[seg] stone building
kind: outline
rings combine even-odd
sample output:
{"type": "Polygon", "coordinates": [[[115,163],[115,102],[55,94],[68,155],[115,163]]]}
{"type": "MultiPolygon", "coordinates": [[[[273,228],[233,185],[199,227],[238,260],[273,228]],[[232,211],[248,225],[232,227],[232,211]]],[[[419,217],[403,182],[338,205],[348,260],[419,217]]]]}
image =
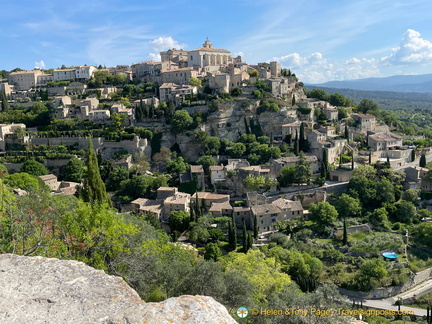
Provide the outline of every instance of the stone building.
{"type": "Polygon", "coordinates": [[[34,70],[30,71],[25,71],[13,72],[9,74],[8,78],[9,84],[14,85],[14,90],[17,91],[26,91],[33,87],[37,85],[37,81],[38,77],[39,76],[43,74],[43,72],[39,70],[34,70]]]}
{"type": "Polygon", "coordinates": [[[188,52],[188,67],[195,67],[201,69],[211,66],[216,66],[227,65],[234,62],[229,50],[223,49],[218,49],[214,48],[211,42],[207,39],[204,43],[202,47],[196,49],[188,52]]]}

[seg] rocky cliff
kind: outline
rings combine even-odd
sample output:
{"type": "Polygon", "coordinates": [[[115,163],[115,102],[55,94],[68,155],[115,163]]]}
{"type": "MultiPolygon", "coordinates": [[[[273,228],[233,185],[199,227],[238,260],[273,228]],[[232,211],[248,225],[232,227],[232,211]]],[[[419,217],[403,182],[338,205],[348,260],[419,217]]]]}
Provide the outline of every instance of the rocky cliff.
{"type": "Polygon", "coordinates": [[[113,324],[152,323],[237,323],[229,314],[225,307],[210,297],[200,296],[182,296],[175,298],[171,298],[160,303],[145,303],[132,288],[130,288],[122,278],[108,275],[104,271],[94,269],[81,262],[39,257],[26,257],[3,253],[0,257],[0,323],[16,324],[27,323],[37,324],[42,323],[93,323],[113,324]]]}

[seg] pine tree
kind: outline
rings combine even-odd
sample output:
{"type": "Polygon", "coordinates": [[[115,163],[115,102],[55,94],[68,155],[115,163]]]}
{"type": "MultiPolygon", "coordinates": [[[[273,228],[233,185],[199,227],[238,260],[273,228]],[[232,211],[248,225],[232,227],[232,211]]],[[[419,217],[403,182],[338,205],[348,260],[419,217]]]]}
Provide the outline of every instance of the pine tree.
{"type": "Polygon", "coordinates": [[[426,155],[423,153],[422,153],[420,158],[419,165],[421,167],[425,168],[426,166],[427,161],[426,160],[426,155]]]}
{"type": "Polygon", "coordinates": [[[257,217],[255,214],[254,219],[254,238],[257,239],[258,239],[259,230],[258,228],[258,224],[257,217]]]}
{"type": "Polygon", "coordinates": [[[112,203],[111,199],[107,193],[104,182],[102,180],[100,173],[96,154],[93,147],[92,138],[89,138],[89,142],[87,156],[87,176],[84,180],[82,192],[82,196],[83,200],[92,204],[101,204],[105,203],[112,207],[112,203]]]}

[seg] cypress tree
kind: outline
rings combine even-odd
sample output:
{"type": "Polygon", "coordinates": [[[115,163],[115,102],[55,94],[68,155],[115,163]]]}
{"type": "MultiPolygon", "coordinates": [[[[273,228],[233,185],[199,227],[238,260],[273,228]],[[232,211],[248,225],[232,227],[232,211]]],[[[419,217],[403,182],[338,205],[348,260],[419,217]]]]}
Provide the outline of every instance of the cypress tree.
{"type": "Polygon", "coordinates": [[[352,150],[351,153],[351,165],[353,171],[354,169],[354,150],[352,150]]]}
{"type": "Polygon", "coordinates": [[[299,149],[304,152],[307,151],[306,147],[305,138],[305,134],[304,123],[302,122],[300,126],[299,144],[299,149]]]}
{"type": "Polygon", "coordinates": [[[2,103],[1,102],[1,107],[3,112],[7,111],[9,107],[8,104],[7,98],[5,92],[6,91],[2,91],[0,97],[0,99],[2,103]]]}
{"type": "Polygon", "coordinates": [[[297,157],[299,154],[299,150],[300,152],[299,146],[299,142],[297,130],[296,129],[296,134],[294,142],[294,153],[297,157]]]}
{"type": "Polygon", "coordinates": [[[99,169],[97,157],[93,147],[92,138],[89,138],[89,142],[87,156],[87,176],[84,180],[82,192],[82,196],[83,200],[92,204],[101,204],[105,203],[112,207],[112,203],[111,199],[107,193],[104,182],[102,180],[99,169]]]}
{"type": "Polygon", "coordinates": [[[247,249],[250,250],[248,249],[252,248],[253,244],[253,237],[252,233],[248,233],[247,238],[248,238],[248,242],[247,249]]]}
{"type": "Polygon", "coordinates": [[[246,117],[244,117],[245,130],[246,134],[250,134],[250,129],[247,123],[246,117]]]}
{"type": "Polygon", "coordinates": [[[258,228],[258,224],[257,217],[255,214],[254,219],[254,238],[257,239],[258,237],[259,230],[258,228]]]}
{"type": "Polygon", "coordinates": [[[347,124],[345,124],[344,136],[348,141],[349,139],[349,133],[347,124]]]}
{"type": "Polygon", "coordinates": [[[426,155],[423,153],[422,153],[420,158],[419,165],[419,166],[424,168],[425,166],[426,168],[426,155]]]}
{"type": "Polygon", "coordinates": [[[343,237],[342,244],[345,245],[348,243],[348,235],[347,230],[346,219],[344,219],[343,228],[343,237]]]}
{"type": "Polygon", "coordinates": [[[325,149],[323,149],[323,154],[321,168],[321,177],[325,179],[329,178],[328,177],[328,163],[327,150],[325,149]]]}
{"type": "Polygon", "coordinates": [[[369,153],[369,164],[372,164],[372,156],[371,158],[372,155],[370,150],[369,153]]]}
{"type": "Polygon", "coordinates": [[[412,150],[411,153],[411,161],[415,161],[416,156],[415,151],[416,150],[412,150]]]}
{"type": "Polygon", "coordinates": [[[228,224],[228,235],[229,249],[232,250],[233,244],[233,233],[232,231],[233,227],[231,219],[228,224]]]}
{"type": "Polygon", "coordinates": [[[243,249],[244,253],[247,253],[248,247],[247,249],[248,245],[247,238],[246,225],[244,221],[243,224],[243,231],[242,235],[243,241],[243,249]]]}
{"type": "Polygon", "coordinates": [[[230,250],[234,251],[236,249],[237,245],[237,230],[234,216],[234,212],[232,210],[231,219],[231,220],[229,224],[229,242],[230,250]]]}

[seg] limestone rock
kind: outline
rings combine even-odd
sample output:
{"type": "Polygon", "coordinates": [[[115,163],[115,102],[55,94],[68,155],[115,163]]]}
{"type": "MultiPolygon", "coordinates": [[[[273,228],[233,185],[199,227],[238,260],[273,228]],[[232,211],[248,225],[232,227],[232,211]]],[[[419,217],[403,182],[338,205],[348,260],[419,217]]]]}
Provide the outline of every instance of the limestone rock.
{"type": "Polygon", "coordinates": [[[143,323],[237,323],[228,313],[225,307],[210,297],[200,296],[183,296],[172,298],[160,303],[144,303],[139,296],[122,278],[108,275],[104,271],[94,269],[81,262],[40,257],[26,257],[3,253],[0,257],[0,323],[16,324],[27,323],[35,324],[82,323],[124,324],[143,323]]]}

